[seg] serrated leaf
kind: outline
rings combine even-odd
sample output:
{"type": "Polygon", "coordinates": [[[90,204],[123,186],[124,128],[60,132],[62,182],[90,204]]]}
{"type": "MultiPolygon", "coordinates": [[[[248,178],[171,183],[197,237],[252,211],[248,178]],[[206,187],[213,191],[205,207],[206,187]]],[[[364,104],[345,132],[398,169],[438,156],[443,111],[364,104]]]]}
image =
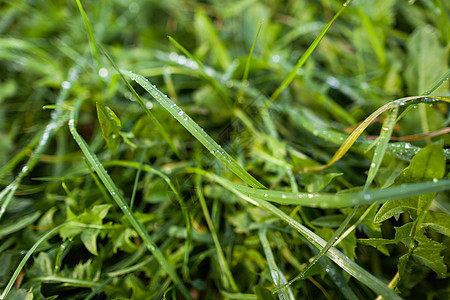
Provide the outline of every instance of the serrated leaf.
{"type": "Polygon", "coordinates": [[[114,247],[113,251],[116,252],[118,248],[119,249],[125,252],[131,253],[132,252],[136,250],[136,245],[130,240],[133,238],[137,237],[137,233],[133,230],[130,228],[126,228],[124,229],[119,229],[110,231],[108,235],[111,239],[113,242],[113,247],[114,247]]]}
{"type": "Polygon", "coordinates": [[[417,208],[417,200],[412,198],[407,199],[393,200],[385,203],[379,210],[374,219],[374,223],[380,223],[393,216],[407,211],[414,215],[417,208]]]}
{"type": "Polygon", "coordinates": [[[84,229],[81,234],[81,240],[86,248],[89,252],[95,255],[98,255],[97,248],[97,237],[99,233],[99,229],[84,229]]]}
{"type": "Polygon", "coordinates": [[[102,105],[97,102],[96,104],[97,110],[97,114],[100,125],[101,126],[102,134],[107,144],[109,151],[114,154],[116,152],[121,140],[120,130],[121,126],[121,122],[114,112],[107,106],[102,105]]]}
{"type": "Polygon", "coordinates": [[[393,244],[397,244],[401,242],[405,244],[408,248],[413,246],[413,241],[410,236],[410,232],[412,227],[412,223],[408,223],[400,227],[395,227],[396,234],[394,239],[373,238],[367,239],[361,239],[357,241],[361,244],[368,245],[375,247],[383,253],[389,255],[384,252],[386,250],[382,246],[393,244]]]}
{"type": "Polygon", "coordinates": [[[428,212],[422,224],[422,228],[427,227],[431,228],[436,231],[449,237],[450,237],[450,215],[443,213],[430,212],[432,211],[428,212]]]}
{"type": "Polygon", "coordinates": [[[425,236],[424,230],[422,228],[416,236],[416,239],[419,243],[418,247],[413,251],[413,255],[414,259],[433,270],[438,276],[438,278],[446,278],[447,268],[440,253],[443,250],[447,248],[440,243],[432,240],[425,236]]]}
{"type": "MultiPolygon", "coordinates": [[[[408,183],[418,183],[426,181],[434,181],[443,177],[445,166],[445,157],[441,146],[437,144],[431,144],[424,148],[416,155],[412,159],[408,167],[403,170],[395,180],[395,185],[398,185],[408,183]]],[[[401,213],[407,210],[411,212],[414,219],[415,215],[414,210],[418,210],[418,214],[423,214],[424,210],[426,211],[430,203],[434,197],[434,193],[409,198],[391,201],[384,204],[380,209],[375,218],[375,222],[381,222],[393,216],[393,215],[401,213]]]]}

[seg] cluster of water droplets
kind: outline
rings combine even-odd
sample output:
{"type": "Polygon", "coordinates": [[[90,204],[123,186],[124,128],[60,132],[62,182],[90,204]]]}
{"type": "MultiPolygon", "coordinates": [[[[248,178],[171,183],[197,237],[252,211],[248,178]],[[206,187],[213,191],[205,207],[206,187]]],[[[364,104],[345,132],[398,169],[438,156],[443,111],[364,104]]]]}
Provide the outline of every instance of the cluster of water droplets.
{"type": "Polygon", "coordinates": [[[199,66],[198,67],[198,63],[190,59],[183,55],[180,55],[174,52],[171,52],[169,55],[169,59],[174,62],[180,65],[182,65],[193,70],[197,70],[199,66]]]}

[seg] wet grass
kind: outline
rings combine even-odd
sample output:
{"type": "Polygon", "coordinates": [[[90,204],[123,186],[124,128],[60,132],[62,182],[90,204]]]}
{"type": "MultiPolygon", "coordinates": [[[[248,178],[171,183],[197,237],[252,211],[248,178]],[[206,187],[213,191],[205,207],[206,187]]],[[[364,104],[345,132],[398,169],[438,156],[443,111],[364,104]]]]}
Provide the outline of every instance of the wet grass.
{"type": "Polygon", "coordinates": [[[326,1],[306,3],[295,1],[241,1],[197,3],[193,1],[77,2],[13,2],[0,5],[0,72],[6,75],[0,78],[0,225],[1,297],[44,299],[54,296],[71,299],[220,299],[348,299],[430,297],[445,299],[450,226],[449,205],[450,178],[448,174],[449,78],[448,57],[450,34],[448,7],[444,1],[326,1]]]}

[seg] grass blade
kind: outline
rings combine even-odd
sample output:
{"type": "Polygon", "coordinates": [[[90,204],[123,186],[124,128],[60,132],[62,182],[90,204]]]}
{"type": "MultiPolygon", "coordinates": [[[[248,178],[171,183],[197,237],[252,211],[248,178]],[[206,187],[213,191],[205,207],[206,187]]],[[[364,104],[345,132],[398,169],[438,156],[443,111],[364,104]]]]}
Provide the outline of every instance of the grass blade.
{"type": "Polygon", "coordinates": [[[254,40],[249,54],[247,58],[243,76],[239,89],[237,93],[236,99],[239,103],[243,95],[243,88],[248,78],[250,67],[252,57],[256,43],[257,40],[259,36],[262,26],[262,22],[261,22],[254,40]]]}
{"type": "Polygon", "coordinates": [[[10,291],[23,268],[28,260],[37,248],[41,243],[47,240],[53,235],[57,233],[61,228],[69,222],[71,222],[72,221],[67,221],[57,226],[50,230],[46,233],[36,242],[34,244],[28,251],[19,264],[9,281],[7,285],[0,296],[0,300],[4,300],[8,298],[7,297],[10,291]]]}
{"type": "Polygon", "coordinates": [[[240,178],[252,187],[259,188],[266,188],[252,176],[242,167],[225,151],[193,120],[167,96],[162,93],[146,79],[141,75],[130,72],[133,80],[134,80],[140,85],[184,127],[207,149],[221,162],[240,178]]]}
{"type": "Polygon", "coordinates": [[[263,247],[264,252],[269,266],[272,279],[274,283],[278,288],[276,289],[278,294],[278,298],[281,300],[288,299],[295,299],[290,288],[288,288],[288,284],[284,275],[278,267],[277,265],[268,240],[266,235],[267,231],[267,226],[263,226],[259,231],[259,238],[263,247]]]}
{"type": "Polygon", "coordinates": [[[436,181],[430,181],[419,183],[401,185],[388,188],[382,190],[376,189],[366,191],[354,192],[345,192],[345,190],[337,194],[331,193],[297,193],[281,191],[254,189],[242,186],[237,186],[236,189],[252,198],[257,198],[261,200],[278,203],[284,205],[298,205],[311,207],[330,208],[338,208],[351,207],[357,205],[367,205],[376,202],[382,203],[390,200],[399,199],[435,192],[450,190],[450,179],[436,181]]]}
{"type": "Polygon", "coordinates": [[[96,156],[92,151],[89,146],[77,132],[75,126],[75,114],[73,111],[69,123],[70,132],[76,141],[90,165],[96,172],[105,186],[124,214],[130,222],[144,242],[147,248],[155,257],[161,266],[167,273],[177,286],[177,287],[186,299],[192,299],[189,292],[167,259],[141,224],[130,210],[126,202],[120,193],[118,189],[96,156]]]}
{"type": "Polygon", "coordinates": [[[350,3],[352,0],[347,0],[335,15],[332,19],[324,28],[308,48],[304,54],[300,58],[295,66],[280,85],[275,91],[270,98],[268,104],[267,102],[266,109],[272,104],[272,102],[276,100],[280,94],[293,80],[297,76],[297,71],[301,68],[312,53],[317,47],[318,45],[330,28],[335,21],[350,3]]]}
{"type": "MultiPolygon", "coordinates": [[[[242,191],[234,184],[224,178],[211,173],[206,172],[200,169],[190,168],[191,172],[197,173],[207,177],[221,185],[242,199],[256,206],[264,209],[275,215],[295,229],[318,249],[322,249],[326,245],[326,241],[298,222],[270,203],[257,197],[253,197],[242,191]]],[[[370,288],[387,299],[402,299],[396,293],[385,284],[350,259],[337,249],[333,247],[327,251],[326,255],[346,272],[369,287],[370,288]]],[[[256,191],[256,189],[247,189],[252,190],[256,191]]],[[[447,184],[450,183],[450,179],[447,184]]]]}

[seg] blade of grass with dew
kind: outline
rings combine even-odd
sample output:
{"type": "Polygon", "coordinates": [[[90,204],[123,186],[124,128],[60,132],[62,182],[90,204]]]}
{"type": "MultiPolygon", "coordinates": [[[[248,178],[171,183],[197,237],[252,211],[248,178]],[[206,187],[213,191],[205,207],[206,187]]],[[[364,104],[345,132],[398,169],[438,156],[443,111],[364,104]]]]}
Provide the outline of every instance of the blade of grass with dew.
{"type": "Polygon", "coordinates": [[[222,249],[218,235],[214,224],[211,218],[204,196],[202,191],[201,182],[201,176],[197,174],[195,180],[195,185],[197,196],[201,206],[205,220],[207,224],[211,234],[216,249],[219,265],[224,275],[220,276],[223,280],[225,289],[230,289],[234,292],[238,292],[239,290],[230,269],[222,249]]]}
{"type": "Polygon", "coordinates": [[[180,108],[169,98],[158,90],[157,88],[141,75],[130,72],[133,80],[134,80],[140,85],[187,130],[220,161],[226,166],[235,174],[252,187],[259,188],[266,188],[252,176],[242,167],[219,145],[180,108]]]}
{"type": "Polygon", "coordinates": [[[50,120],[40,135],[38,144],[25,164],[19,173],[11,183],[0,192],[0,219],[1,219],[9,204],[15,192],[18,188],[23,178],[29,174],[39,161],[49,142],[56,132],[62,125],[63,109],[63,105],[62,105],[67,98],[71,90],[73,85],[78,79],[80,68],[78,65],[69,69],[68,76],[66,83],[61,85],[61,89],[56,101],[57,108],[52,112],[50,120]]]}
{"type": "MultiPolygon", "coordinates": [[[[349,136],[346,134],[337,131],[315,120],[316,116],[310,111],[305,109],[301,111],[297,110],[287,109],[284,110],[297,125],[305,129],[312,134],[332,143],[341,145],[349,136]]],[[[409,143],[401,142],[399,143],[389,143],[387,146],[387,152],[392,155],[403,160],[408,161],[422,149],[409,143]]],[[[354,141],[354,145],[360,150],[365,151],[369,148],[374,145],[374,141],[370,139],[360,137],[354,141]]],[[[450,159],[450,149],[444,149],[445,155],[447,159],[450,159]]],[[[296,169],[296,171],[301,171],[304,169],[296,169]]],[[[318,166],[318,168],[325,168],[322,166],[318,166]]]]}
{"type": "Polygon", "coordinates": [[[273,254],[268,240],[266,235],[267,233],[267,226],[262,226],[259,230],[259,238],[263,248],[269,267],[271,276],[274,283],[277,288],[278,298],[281,300],[295,299],[293,295],[292,291],[289,286],[284,275],[278,267],[273,254]]]}
{"type": "Polygon", "coordinates": [[[182,158],[182,156],[178,149],[175,145],[172,140],[167,133],[165,129],[158,120],[148,108],[142,99],[135,90],[130,84],[123,74],[113,60],[103,47],[100,44],[100,49],[105,56],[119,75],[130,91],[141,106],[153,124],[172,150],[176,154],[178,158],[182,158]]]}
{"type": "Polygon", "coordinates": [[[180,159],[181,155],[180,153],[166,132],[166,131],[156,118],[146,106],[140,97],[126,79],[112,59],[103,47],[96,41],[93,29],[81,3],[80,0],[76,0],[80,12],[83,18],[86,29],[87,29],[89,41],[94,57],[100,65],[100,61],[98,55],[99,48],[105,56],[109,61],[120,76],[128,88],[142,107],[152,122],[156,127],[161,135],[165,139],[169,146],[180,159]]]}
{"type": "Polygon", "coordinates": [[[345,190],[336,194],[334,193],[297,193],[282,191],[255,189],[239,185],[236,189],[245,194],[253,198],[285,205],[297,205],[310,207],[329,208],[339,208],[352,207],[356,205],[369,205],[375,202],[383,203],[392,200],[405,198],[429,193],[440,192],[450,190],[450,179],[435,181],[428,181],[420,183],[406,184],[387,188],[382,190],[378,189],[372,189],[367,191],[351,192],[345,192],[345,190]]]}
{"type": "Polygon", "coordinates": [[[90,43],[91,50],[95,61],[97,62],[97,66],[100,66],[101,61],[100,63],[99,51],[97,45],[97,43],[95,37],[94,32],[91,25],[86,13],[85,12],[80,0],[76,0],[77,5],[84,22],[87,33],[90,43]]]}
{"type": "MultiPolygon", "coordinates": [[[[398,106],[394,106],[383,123],[381,131],[370,167],[365,185],[363,191],[363,193],[367,191],[379,169],[386,151],[387,145],[392,134],[398,113],[398,106]]],[[[342,234],[357,211],[359,207],[358,203],[340,225],[337,230],[333,233],[332,237],[328,240],[326,245],[320,251],[309,263],[302,272],[287,284],[292,284],[296,280],[304,277],[307,271],[316,264],[319,259],[332,247],[342,234]]]]}
{"type": "Polygon", "coordinates": [[[41,243],[47,240],[53,235],[57,233],[61,228],[71,221],[67,221],[50,230],[46,233],[36,242],[34,244],[26,254],[21,261],[13,274],[10,279],[8,283],[0,296],[0,300],[6,300],[8,295],[10,291],[17,279],[20,273],[28,260],[37,248],[41,243]]]}
{"type": "Polygon", "coordinates": [[[267,107],[271,105],[273,101],[275,101],[283,90],[289,85],[296,76],[299,69],[303,66],[306,61],[317,47],[318,45],[330,28],[335,21],[350,3],[352,0],[347,0],[335,15],[332,19],[323,29],[320,33],[308,48],[305,53],[301,56],[294,68],[290,72],[285,79],[275,91],[270,98],[267,104],[267,107]]]}
{"type": "Polygon", "coordinates": [[[248,78],[252,57],[256,43],[257,40],[259,36],[262,26],[262,22],[261,22],[254,40],[249,54],[247,58],[243,76],[242,79],[236,98],[237,102],[241,102],[240,101],[243,95],[243,88],[248,78]]]}
{"type": "MultiPolygon", "coordinates": [[[[273,205],[266,201],[250,195],[239,190],[237,186],[224,178],[197,168],[188,168],[187,171],[188,171],[202,175],[221,185],[242,199],[256,206],[264,209],[275,215],[295,229],[318,249],[322,249],[325,245],[326,241],[273,205]]],[[[332,247],[327,251],[326,255],[346,272],[373,290],[387,299],[403,299],[380,280],[368,272],[346,256],[336,248],[332,247]]]]}
{"type": "Polygon", "coordinates": [[[124,214],[130,222],[144,242],[147,248],[155,257],[161,266],[166,272],[186,299],[192,299],[189,292],[167,259],[141,224],[130,210],[126,202],[120,193],[118,189],[96,156],[92,151],[89,146],[77,132],[75,126],[75,115],[76,111],[72,111],[69,123],[70,132],[84,154],[88,162],[98,175],[105,186],[124,214]]]}

